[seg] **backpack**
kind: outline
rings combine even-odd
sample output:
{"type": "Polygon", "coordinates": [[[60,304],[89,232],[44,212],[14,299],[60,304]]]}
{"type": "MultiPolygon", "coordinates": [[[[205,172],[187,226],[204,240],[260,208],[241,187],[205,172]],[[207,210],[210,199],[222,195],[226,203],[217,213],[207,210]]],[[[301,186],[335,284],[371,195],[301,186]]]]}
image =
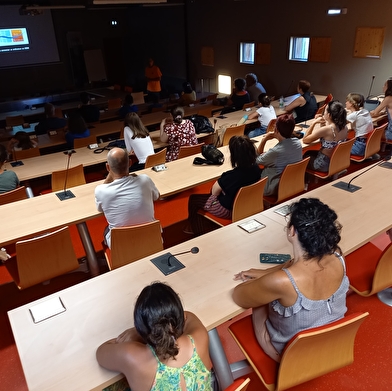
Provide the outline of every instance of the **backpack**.
{"type": "Polygon", "coordinates": [[[189,119],[193,124],[195,128],[196,134],[205,133],[212,133],[214,132],[214,128],[212,127],[210,122],[207,117],[200,115],[196,114],[189,118],[189,119]]]}

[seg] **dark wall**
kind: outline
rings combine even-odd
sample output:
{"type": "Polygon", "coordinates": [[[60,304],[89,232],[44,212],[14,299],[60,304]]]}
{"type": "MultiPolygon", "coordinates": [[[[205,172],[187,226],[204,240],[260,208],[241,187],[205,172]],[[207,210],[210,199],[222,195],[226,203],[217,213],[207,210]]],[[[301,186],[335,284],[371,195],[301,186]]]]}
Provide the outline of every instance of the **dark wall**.
{"type": "Polygon", "coordinates": [[[367,95],[372,75],[376,76],[372,93],[381,93],[385,80],[392,75],[392,30],[390,26],[390,17],[392,6],[390,0],[378,0],[376,4],[367,1],[347,0],[332,0],[318,1],[310,0],[278,1],[245,0],[241,1],[227,0],[188,0],[188,20],[190,56],[190,78],[212,78],[211,84],[213,91],[217,89],[216,82],[218,74],[229,74],[232,78],[244,77],[246,73],[255,72],[269,94],[278,96],[286,92],[292,80],[296,82],[300,79],[307,79],[311,82],[313,92],[326,93],[332,92],[337,99],[344,100],[348,92],[360,92],[367,95]],[[289,36],[308,35],[318,37],[332,37],[331,57],[329,63],[302,63],[288,61],[289,36]],[[381,59],[362,58],[353,58],[355,35],[357,27],[386,27],[383,51],[381,59]],[[239,42],[248,40],[271,44],[271,63],[266,65],[244,65],[239,63],[239,42]],[[201,65],[201,46],[213,46],[215,57],[215,65],[211,67],[201,65]],[[347,7],[347,15],[327,16],[327,8],[347,7]]]}
{"type": "Polygon", "coordinates": [[[52,15],[58,46],[61,63],[41,66],[29,66],[17,68],[1,69],[0,74],[1,85],[0,98],[4,100],[25,96],[45,95],[62,91],[82,88],[80,81],[75,74],[75,66],[72,66],[67,41],[67,32],[80,33],[83,50],[101,49],[109,84],[118,83],[125,85],[135,86],[137,91],[145,89],[144,70],[148,57],[153,57],[163,73],[162,85],[165,90],[181,88],[181,83],[186,77],[186,50],[184,12],[184,6],[166,7],[137,7],[131,6],[118,9],[92,10],[79,9],[65,10],[53,10],[52,15]],[[114,17],[118,22],[117,28],[113,28],[110,22],[114,17]]]}

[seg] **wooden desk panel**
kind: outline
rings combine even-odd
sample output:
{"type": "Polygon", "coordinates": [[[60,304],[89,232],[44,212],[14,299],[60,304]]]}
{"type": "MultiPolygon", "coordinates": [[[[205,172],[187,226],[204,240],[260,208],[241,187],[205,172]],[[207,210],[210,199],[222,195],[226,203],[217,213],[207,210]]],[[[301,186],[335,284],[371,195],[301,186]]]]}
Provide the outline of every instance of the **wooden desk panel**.
{"type": "MultiPolygon", "coordinates": [[[[249,235],[235,224],[174,247],[170,250],[173,254],[187,250],[196,245],[201,251],[197,254],[185,254],[177,258],[186,266],[182,270],[166,277],[150,262],[151,256],[62,291],[34,303],[42,303],[52,297],[60,297],[67,310],[63,313],[34,325],[29,312],[32,303],[9,312],[10,319],[29,390],[88,390],[114,377],[115,373],[101,368],[95,360],[95,349],[104,341],[115,336],[133,325],[132,311],[135,299],[145,285],[157,280],[167,282],[179,293],[186,309],[195,312],[209,330],[238,314],[244,311],[232,301],[230,292],[239,283],[233,280],[234,274],[242,270],[259,266],[259,252],[290,252],[291,248],[280,225],[263,217],[266,228],[249,235]],[[271,242],[271,236],[281,239],[271,242]]],[[[165,250],[157,254],[168,252],[165,250]]]]}
{"type": "Polygon", "coordinates": [[[338,215],[338,221],[343,225],[342,234],[342,240],[340,245],[344,254],[348,254],[382,233],[386,230],[392,227],[392,222],[390,210],[390,201],[388,196],[392,191],[392,170],[381,167],[375,167],[357,178],[352,183],[362,188],[356,192],[350,193],[332,186],[334,183],[343,182],[347,183],[361,172],[365,171],[367,168],[353,173],[316,189],[265,211],[264,214],[282,225],[286,224],[284,217],[274,212],[284,205],[289,204],[303,197],[314,197],[329,205],[338,215]]]}

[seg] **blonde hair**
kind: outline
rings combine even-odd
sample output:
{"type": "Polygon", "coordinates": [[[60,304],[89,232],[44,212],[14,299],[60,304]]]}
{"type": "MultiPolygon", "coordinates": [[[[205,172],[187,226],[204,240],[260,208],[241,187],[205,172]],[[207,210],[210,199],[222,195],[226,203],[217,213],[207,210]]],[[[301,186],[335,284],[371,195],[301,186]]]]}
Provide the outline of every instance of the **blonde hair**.
{"type": "Polygon", "coordinates": [[[362,108],[364,104],[364,96],[360,94],[356,93],[349,93],[347,96],[346,101],[350,102],[352,104],[356,111],[360,110],[361,106],[362,108]]]}

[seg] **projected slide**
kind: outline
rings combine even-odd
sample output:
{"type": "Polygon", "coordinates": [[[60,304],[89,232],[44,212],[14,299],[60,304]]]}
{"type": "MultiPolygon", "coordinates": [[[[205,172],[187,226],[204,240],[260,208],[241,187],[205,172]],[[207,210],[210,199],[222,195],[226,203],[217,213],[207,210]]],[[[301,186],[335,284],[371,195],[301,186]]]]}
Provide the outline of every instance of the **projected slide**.
{"type": "Polygon", "coordinates": [[[7,29],[0,29],[0,52],[14,51],[27,50],[29,49],[29,41],[26,28],[11,28],[7,29]]]}

